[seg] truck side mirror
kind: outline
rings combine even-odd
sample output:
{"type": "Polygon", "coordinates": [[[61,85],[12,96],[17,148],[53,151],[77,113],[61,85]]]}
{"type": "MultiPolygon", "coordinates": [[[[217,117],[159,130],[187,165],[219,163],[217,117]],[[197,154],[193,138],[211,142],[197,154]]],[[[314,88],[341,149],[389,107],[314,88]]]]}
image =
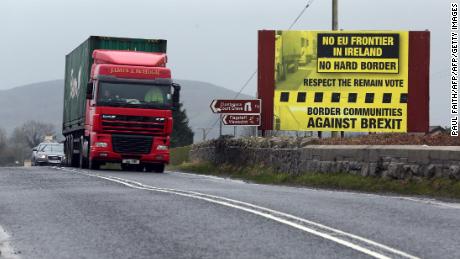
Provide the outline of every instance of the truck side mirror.
{"type": "Polygon", "coordinates": [[[88,82],[86,92],[86,99],[93,99],[93,84],[92,82],[88,82]]]}
{"type": "Polygon", "coordinates": [[[180,97],[180,93],[181,87],[180,85],[176,83],[172,83],[172,88],[173,86],[174,92],[172,98],[173,104],[173,108],[174,110],[178,108],[179,107],[180,97]]]}

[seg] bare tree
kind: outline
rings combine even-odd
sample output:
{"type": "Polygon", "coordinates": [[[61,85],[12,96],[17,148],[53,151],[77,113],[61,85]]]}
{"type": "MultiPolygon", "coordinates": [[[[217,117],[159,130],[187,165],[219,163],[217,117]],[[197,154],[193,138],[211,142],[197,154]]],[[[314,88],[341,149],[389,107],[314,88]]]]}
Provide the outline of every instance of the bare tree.
{"type": "Polygon", "coordinates": [[[27,147],[31,148],[36,146],[44,140],[45,136],[55,136],[55,128],[53,124],[46,123],[42,123],[37,121],[27,121],[21,126],[16,128],[13,133],[12,137],[12,141],[18,143],[24,143],[27,147]]]}

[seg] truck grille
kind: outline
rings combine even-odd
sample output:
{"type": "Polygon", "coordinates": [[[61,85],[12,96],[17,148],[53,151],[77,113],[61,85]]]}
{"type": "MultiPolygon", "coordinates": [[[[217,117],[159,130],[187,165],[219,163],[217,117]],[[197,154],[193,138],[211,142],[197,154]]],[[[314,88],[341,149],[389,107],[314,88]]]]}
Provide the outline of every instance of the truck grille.
{"type": "Polygon", "coordinates": [[[151,135],[160,134],[164,131],[166,119],[165,118],[161,118],[145,116],[138,116],[116,115],[111,115],[107,116],[103,115],[102,120],[102,129],[107,132],[122,133],[128,133],[149,134],[151,135]]]}
{"type": "Polygon", "coordinates": [[[113,151],[118,153],[129,154],[146,154],[150,153],[152,145],[153,140],[152,136],[128,135],[121,135],[113,134],[112,139],[113,151]]]}

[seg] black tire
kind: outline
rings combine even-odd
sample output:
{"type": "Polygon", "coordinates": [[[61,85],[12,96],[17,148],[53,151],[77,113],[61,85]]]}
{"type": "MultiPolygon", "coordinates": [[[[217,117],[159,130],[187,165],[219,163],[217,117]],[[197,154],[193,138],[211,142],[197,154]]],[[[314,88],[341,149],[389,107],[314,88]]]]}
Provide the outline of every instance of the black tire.
{"type": "MultiPolygon", "coordinates": [[[[89,154],[86,154],[86,158],[84,155],[83,148],[85,140],[84,136],[80,137],[79,154],[79,168],[83,169],[87,169],[88,167],[89,154]]],[[[88,149],[89,151],[89,148],[88,149]]]]}
{"type": "Polygon", "coordinates": [[[144,170],[145,166],[142,164],[135,166],[135,170],[138,172],[144,172],[144,170]]]}
{"type": "Polygon", "coordinates": [[[151,172],[159,173],[163,173],[165,169],[165,164],[148,164],[150,165],[146,165],[146,171],[151,172]]]}
{"type": "Polygon", "coordinates": [[[72,134],[69,138],[70,143],[69,144],[69,157],[70,161],[69,165],[72,167],[79,167],[79,154],[74,154],[73,149],[74,151],[74,146],[73,137],[72,134]]]}
{"type": "Polygon", "coordinates": [[[88,161],[88,168],[92,170],[99,170],[100,168],[100,164],[101,166],[100,162],[93,159],[88,159],[89,163],[88,161]]]}
{"type": "Polygon", "coordinates": [[[87,169],[88,167],[88,163],[87,159],[83,156],[82,151],[83,150],[80,150],[79,161],[79,168],[83,169],[87,169]]]}
{"type": "Polygon", "coordinates": [[[158,173],[164,173],[165,168],[165,164],[160,164],[158,165],[157,165],[155,169],[156,169],[155,172],[158,173]]]}
{"type": "Polygon", "coordinates": [[[121,163],[121,167],[122,171],[131,171],[133,169],[132,165],[126,164],[121,163]]]}

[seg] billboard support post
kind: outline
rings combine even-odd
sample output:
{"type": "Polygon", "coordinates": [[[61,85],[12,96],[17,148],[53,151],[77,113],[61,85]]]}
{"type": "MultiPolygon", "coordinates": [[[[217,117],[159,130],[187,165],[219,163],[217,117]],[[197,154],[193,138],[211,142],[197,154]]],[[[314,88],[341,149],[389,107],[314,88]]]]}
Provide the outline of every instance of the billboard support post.
{"type": "MultiPolygon", "coordinates": [[[[334,31],[338,30],[338,0],[332,0],[332,30],[334,31]]],[[[332,138],[336,138],[338,136],[338,132],[336,131],[331,131],[331,136],[332,138]]]]}

